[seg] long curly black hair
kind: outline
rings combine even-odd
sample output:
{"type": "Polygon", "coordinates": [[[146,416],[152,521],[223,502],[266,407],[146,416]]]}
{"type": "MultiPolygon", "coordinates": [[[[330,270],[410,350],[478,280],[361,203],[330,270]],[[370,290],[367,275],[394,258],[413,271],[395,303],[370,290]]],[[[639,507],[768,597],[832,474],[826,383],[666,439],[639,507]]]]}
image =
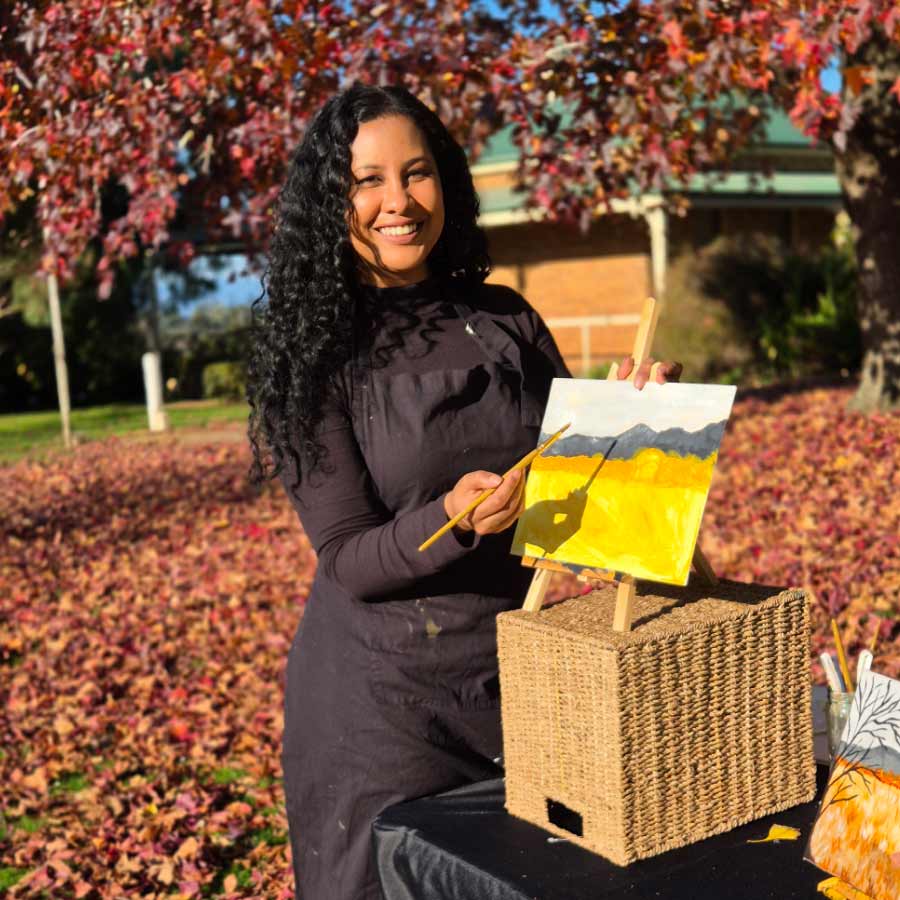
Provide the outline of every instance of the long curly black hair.
{"type": "Polygon", "coordinates": [[[329,99],[315,115],[292,158],[279,199],[261,295],[253,304],[252,344],[248,364],[249,438],[253,454],[249,480],[256,486],[280,474],[289,461],[295,465],[296,481],[318,468],[327,469],[325,449],[316,436],[323,417],[323,401],[347,363],[359,357],[359,348],[371,339],[375,321],[366,314],[365,289],[359,278],[357,257],[350,240],[351,145],[362,123],[397,114],[409,118],[425,137],[437,166],[444,197],[445,219],[443,230],[428,259],[429,276],[464,285],[480,284],[491,271],[486,239],[477,222],[479,206],[465,154],[435,113],[402,87],[378,87],[356,83],[329,99]]]}

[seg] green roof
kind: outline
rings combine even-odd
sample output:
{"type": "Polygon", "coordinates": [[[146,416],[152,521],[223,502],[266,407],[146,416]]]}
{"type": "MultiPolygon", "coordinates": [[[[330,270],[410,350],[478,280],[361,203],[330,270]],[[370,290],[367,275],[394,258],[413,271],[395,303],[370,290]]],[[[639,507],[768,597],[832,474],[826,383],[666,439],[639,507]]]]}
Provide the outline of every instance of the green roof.
{"type": "Polygon", "coordinates": [[[772,110],[766,123],[764,145],[774,147],[784,146],[797,147],[813,147],[816,142],[806,136],[793,125],[786,113],[781,110],[772,110]]]}
{"type": "MultiPolygon", "coordinates": [[[[815,146],[815,142],[803,135],[791,122],[787,114],[780,110],[771,110],[766,125],[763,146],[775,148],[782,147],[798,148],[815,146]]],[[[513,125],[509,125],[498,131],[488,140],[476,165],[491,165],[518,161],[518,151],[512,140],[513,125]]]]}
{"type": "MultiPolygon", "coordinates": [[[[749,172],[734,172],[712,179],[702,176],[693,177],[684,190],[703,205],[786,205],[815,206],[832,205],[841,195],[838,179],[833,172],[810,171],[806,172],[776,172],[770,179],[759,175],[754,182],[749,172]]],[[[778,150],[812,149],[816,144],[794,127],[786,113],[779,110],[769,110],[762,149],[770,148],[776,157],[778,150]]],[[[515,192],[510,188],[505,187],[480,191],[481,213],[496,216],[521,212],[524,208],[524,194],[515,192]]],[[[519,152],[512,140],[513,125],[497,131],[489,140],[476,166],[516,163],[519,152]]]]}
{"type": "Polygon", "coordinates": [[[513,125],[509,125],[496,132],[488,139],[476,165],[483,165],[514,162],[518,161],[519,153],[512,140],[513,125]]]}
{"type": "Polygon", "coordinates": [[[497,188],[489,190],[483,190],[479,192],[480,214],[508,212],[524,208],[524,193],[514,192],[511,188],[497,188]]]}
{"type": "Polygon", "coordinates": [[[736,194],[764,197],[770,195],[805,197],[812,196],[840,196],[840,187],[836,174],[829,172],[775,172],[771,178],[758,176],[754,183],[749,172],[732,172],[712,182],[701,176],[694,177],[686,188],[691,193],[736,194]]]}
{"type": "MultiPolygon", "coordinates": [[[[832,172],[776,172],[770,179],[758,175],[754,182],[749,172],[734,172],[712,181],[702,176],[695,177],[685,189],[696,206],[815,207],[831,207],[841,199],[839,180],[832,172]]],[[[505,187],[483,190],[479,194],[481,214],[489,216],[514,215],[525,210],[525,195],[505,187]]]]}

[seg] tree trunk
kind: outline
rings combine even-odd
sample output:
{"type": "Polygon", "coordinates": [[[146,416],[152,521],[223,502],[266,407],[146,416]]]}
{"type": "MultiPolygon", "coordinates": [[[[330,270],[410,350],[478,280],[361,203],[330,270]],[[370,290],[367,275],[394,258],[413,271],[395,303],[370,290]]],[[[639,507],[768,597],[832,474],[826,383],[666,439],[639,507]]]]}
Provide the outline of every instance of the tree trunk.
{"type": "MultiPolygon", "coordinates": [[[[861,113],[848,135],[845,149],[837,158],[837,170],[846,209],[850,217],[858,269],[858,302],[864,353],[859,388],[849,407],[863,412],[882,411],[900,408],[900,101],[888,93],[900,74],[900,47],[880,35],[862,47],[848,63],[861,68],[872,81],[863,87],[857,99],[862,101],[861,113]]],[[[849,90],[846,78],[844,90],[849,90]]]]}

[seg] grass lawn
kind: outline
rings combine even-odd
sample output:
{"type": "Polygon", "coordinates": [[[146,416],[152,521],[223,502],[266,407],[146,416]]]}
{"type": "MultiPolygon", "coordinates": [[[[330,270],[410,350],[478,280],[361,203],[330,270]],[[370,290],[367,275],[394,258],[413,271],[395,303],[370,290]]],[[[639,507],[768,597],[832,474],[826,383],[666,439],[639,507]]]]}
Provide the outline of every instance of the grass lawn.
{"type": "MultiPolygon", "coordinates": [[[[0,464],[11,462],[26,455],[37,455],[62,449],[61,422],[59,413],[55,411],[0,415],[0,464]]],[[[102,438],[108,435],[148,431],[146,407],[142,404],[115,404],[71,410],[71,428],[74,436],[81,441],[102,438]]],[[[204,428],[208,425],[247,421],[248,409],[245,403],[229,403],[212,400],[208,401],[185,401],[166,404],[171,429],[204,428]]]]}

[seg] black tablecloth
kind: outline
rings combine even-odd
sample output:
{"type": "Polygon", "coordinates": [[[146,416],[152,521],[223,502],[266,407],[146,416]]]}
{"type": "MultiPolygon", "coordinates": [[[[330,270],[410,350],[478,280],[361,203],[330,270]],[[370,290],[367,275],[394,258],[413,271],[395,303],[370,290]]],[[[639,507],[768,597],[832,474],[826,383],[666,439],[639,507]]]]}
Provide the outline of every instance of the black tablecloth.
{"type": "MultiPolygon", "coordinates": [[[[605,900],[612,897],[669,900],[822,900],[816,885],[827,876],[802,858],[819,801],[787,810],[700,842],[622,868],[571,843],[554,839],[544,830],[505,813],[503,779],[497,779],[391,807],[376,820],[373,831],[376,854],[386,900],[605,900]],[[800,840],[748,845],[747,840],[766,836],[772,823],[799,828],[800,840]]],[[[827,767],[819,766],[819,793],[827,778],[827,767]]]]}

